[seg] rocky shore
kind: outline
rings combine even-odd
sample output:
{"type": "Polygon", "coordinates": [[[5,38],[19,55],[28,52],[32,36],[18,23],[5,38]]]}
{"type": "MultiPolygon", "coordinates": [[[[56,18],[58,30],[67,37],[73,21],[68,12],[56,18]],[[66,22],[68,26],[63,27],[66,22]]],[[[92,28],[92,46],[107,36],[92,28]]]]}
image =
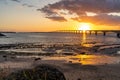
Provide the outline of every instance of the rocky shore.
{"type": "Polygon", "coordinates": [[[1,38],[2,36],[6,36],[4,34],[0,33],[1,38]]]}
{"type": "MultiPolygon", "coordinates": [[[[115,56],[118,51],[119,53],[120,48],[120,44],[116,44],[104,45],[97,45],[91,46],[87,47],[89,46],[85,46],[82,44],[41,44],[37,43],[39,44],[35,43],[18,43],[14,44],[0,44],[0,52],[8,52],[10,53],[21,54],[21,55],[25,53],[27,54],[31,53],[31,56],[33,53],[33,56],[36,52],[39,55],[44,55],[46,52],[46,56],[48,53],[48,55],[57,54],[61,53],[67,55],[73,55],[77,53],[78,54],[99,54],[97,53],[101,54],[114,55],[115,53],[115,56]]],[[[85,44],[88,45],[90,44],[85,44]]]]}
{"type": "Polygon", "coordinates": [[[42,44],[24,43],[21,43],[17,44],[1,44],[0,47],[0,79],[3,80],[14,80],[12,79],[19,80],[64,80],[120,80],[120,75],[119,77],[120,71],[119,69],[120,65],[120,56],[112,55],[118,50],[119,50],[120,45],[119,44],[105,45],[100,45],[89,47],[83,46],[80,44],[42,44]],[[111,56],[110,52],[114,52],[111,56]],[[112,51],[108,50],[111,49],[112,51]],[[117,49],[112,49],[115,48],[117,49]],[[101,53],[104,52],[106,53],[101,53]]]}

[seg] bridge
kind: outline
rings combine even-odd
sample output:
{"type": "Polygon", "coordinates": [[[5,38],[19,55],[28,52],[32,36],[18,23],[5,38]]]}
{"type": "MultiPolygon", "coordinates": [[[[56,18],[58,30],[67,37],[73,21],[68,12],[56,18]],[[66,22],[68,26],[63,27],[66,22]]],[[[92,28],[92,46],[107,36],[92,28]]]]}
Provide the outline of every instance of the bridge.
{"type": "Polygon", "coordinates": [[[90,35],[94,33],[96,36],[97,36],[99,32],[103,33],[103,36],[106,36],[107,33],[110,32],[116,33],[116,35],[119,39],[120,37],[120,30],[57,30],[59,31],[55,31],[53,32],[66,33],[74,33],[78,34],[82,33],[80,34],[85,33],[91,34],[90,35]]]}

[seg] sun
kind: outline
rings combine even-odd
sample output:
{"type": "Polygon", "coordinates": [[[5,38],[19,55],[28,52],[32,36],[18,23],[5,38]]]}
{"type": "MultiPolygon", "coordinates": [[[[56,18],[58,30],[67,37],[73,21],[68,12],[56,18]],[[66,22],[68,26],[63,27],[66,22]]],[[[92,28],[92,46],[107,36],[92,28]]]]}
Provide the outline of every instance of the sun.
{"type": "Polygon", "coordinates": [[[83,30],[84,31],[92,29],[90,28],[90,24],[88,23],[80,23],[78,31],[79,30],[83,30]]]}

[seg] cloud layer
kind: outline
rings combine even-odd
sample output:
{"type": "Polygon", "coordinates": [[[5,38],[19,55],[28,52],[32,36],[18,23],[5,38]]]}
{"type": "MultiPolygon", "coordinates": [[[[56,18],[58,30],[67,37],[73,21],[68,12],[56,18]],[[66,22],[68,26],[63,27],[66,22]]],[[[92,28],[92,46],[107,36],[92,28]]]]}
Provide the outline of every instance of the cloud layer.
{"type": "Polygon", "coordinates": [[[29,7],[30,8],[32,7],[37,8],[35,7],[37,6],[26,3],[22,3],[22,0],[10,0],[18,3],[19,3],[23,6],[29,7]]]}
{"type": "Polygon", "coordinates": [[[62,21],[67,21],[66,15],[73,15],[73,14],[75,15],[70,18],[73,20],[75,20],[81,22],[86,21],[84,22],[89,22],[98,24],[103,25],[120,25],[120,16],[113,15],[109,15],[109,13],[120,13],[120,0],[62,0],[53,4],[49,4],[44,7],[41,9],[37,9],[37,10],[42,12],[46,14],[47,18],[58,21],[64,20],[62,21]],[[87,12],[95,13],[96,15],[93,16],[87,15],[87,12]],[[59,12],[62,10],[62,13],[59,12]],[[61,17],[58,19],[56,18],[61,17]],[[66,12],[67,10],[67,14],[66,12]]]}
{"type": "Polygon", "coordinates": [[[20,3],[20,0],[10,0],[13,1],[20,3]]]}

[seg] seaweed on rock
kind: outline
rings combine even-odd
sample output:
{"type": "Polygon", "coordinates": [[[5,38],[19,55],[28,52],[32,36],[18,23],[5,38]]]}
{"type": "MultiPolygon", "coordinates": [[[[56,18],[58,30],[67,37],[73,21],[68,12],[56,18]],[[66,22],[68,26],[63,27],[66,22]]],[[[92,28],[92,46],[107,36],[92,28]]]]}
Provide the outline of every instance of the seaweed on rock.
{"type": "Polygon", "coordinates": [[[15,73],[11,73],[10,75],[3,79],[6,80],[66,80],[63,73],[61,72],[57,69],[51,66],[47,65],[39,65],[41,66],[37,66],[36,68],[26,70],[22,70],[15,73]]]}

